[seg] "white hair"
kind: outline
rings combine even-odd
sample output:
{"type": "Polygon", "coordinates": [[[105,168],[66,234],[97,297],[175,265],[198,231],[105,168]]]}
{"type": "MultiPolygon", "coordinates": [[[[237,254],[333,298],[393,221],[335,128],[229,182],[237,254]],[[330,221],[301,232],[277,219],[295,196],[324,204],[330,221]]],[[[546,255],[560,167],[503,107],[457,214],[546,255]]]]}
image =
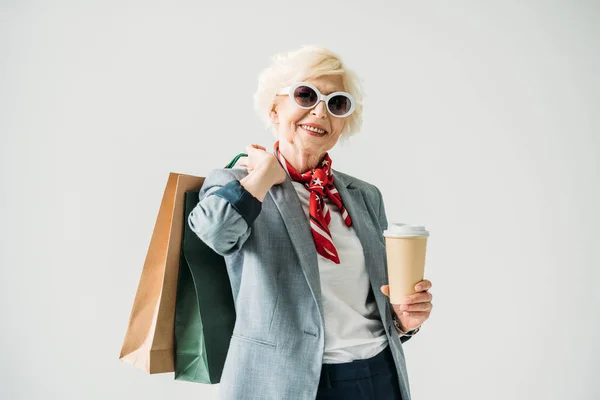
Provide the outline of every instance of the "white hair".
{"type": "Polygon", "coordinates": [[[319,78],[325,75],[341,75],[345,91],[351,94],[357,103],[355,111],[346,118],[341,138],[347,137],[359,131],[362,125],[362,105],[363,95],[360,81],[357,75],[343,65],[341,59],[334,53],[326,48],[314,46],[303,46],[299,50],[277,54],[271,57],[271,63],[259,76],[257,90],[254,95],[254,104],[256,111],[266,124],[270,125],[270,114],[275,103],[276,94],[283,88],[296,82],[319,78]]]}

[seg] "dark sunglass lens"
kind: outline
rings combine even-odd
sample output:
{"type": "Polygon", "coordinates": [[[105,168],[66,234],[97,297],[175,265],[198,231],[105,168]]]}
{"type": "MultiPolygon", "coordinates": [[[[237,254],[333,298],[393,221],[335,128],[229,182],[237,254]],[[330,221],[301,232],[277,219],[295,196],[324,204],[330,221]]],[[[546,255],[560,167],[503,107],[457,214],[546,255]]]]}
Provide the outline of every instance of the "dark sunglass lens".
{"type": "Polygon", "coordinates": [[[305,86],[301,86],[296,88],[294,92],[294,99],[300,106],[305,107],[309,107],[314,105],[317,101],[317,95],[314,90],[309,87],[305,86]]]}
{"type": "Polygon", "coordinates": [[[336,95],[329,100],[328,104],[329,108],[334,115],[343,115],[350,111],[351,105],[351,101],[347,96],[341,95],[336,95]]]}

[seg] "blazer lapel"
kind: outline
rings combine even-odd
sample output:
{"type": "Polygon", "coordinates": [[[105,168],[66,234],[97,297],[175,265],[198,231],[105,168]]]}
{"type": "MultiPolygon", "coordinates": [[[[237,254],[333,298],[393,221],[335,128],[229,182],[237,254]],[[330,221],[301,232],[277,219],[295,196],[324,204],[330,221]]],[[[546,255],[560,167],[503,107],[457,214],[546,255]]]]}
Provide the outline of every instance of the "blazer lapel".
{"type": "Polygon", "coordinates": [[[282,184],[273,186],[268,192],[274,201],[283,219],[291,241],[298,255],[300,261],[300,265],[307,280],[312,293],[317,303],[321,317],[322,324],[324,321],[322,305],[320,277],[318,266],[317,254],[312,235],[307,219],[294,187],[289,177],[288,175],[282,184]]]}
{"type": "Polygon", "coordinates": [[[342,175],[337,173],[334,170],[335,186],[341,197],[343,204],[346,208],[352,220],[352,225],[357,236],[362,246],[365,259],[366,269],[369,276],[370,283],[384,323],[387,323],[387,304],[383,294],[380,289],[382,285],[387,284],[387,279],[385,247],[379,243],[378,235],[382,235],[375,227],[361,191],[342,175]],[[383,270],[380,266],[384,266],[383,270]]]}
{"type": "MultiPolygon", "coordinates": [[[[352,220],[352,226],[363,248],[367,272],[369,276],[371,287],[378,305],[383,322],[387,323],[388,317],[386,300],[380,290],[380,286],[387,283],[387,271],[383,271],[376,266],[385,266],[385,247],[379,244],[377,235],[382,234],[375,229],[363,196],[362,192],[341,174],[336,175],[334,170],[335,185],[352,220]]],[[[321,286],[316,249],[307,219],[290,178],[286,175],[286,179],[282,184],[273,186],[269,192],[281,215],[292,243],[300,260],[300,264],[319,309],[321,321],[324,325],[321,286]]]]}

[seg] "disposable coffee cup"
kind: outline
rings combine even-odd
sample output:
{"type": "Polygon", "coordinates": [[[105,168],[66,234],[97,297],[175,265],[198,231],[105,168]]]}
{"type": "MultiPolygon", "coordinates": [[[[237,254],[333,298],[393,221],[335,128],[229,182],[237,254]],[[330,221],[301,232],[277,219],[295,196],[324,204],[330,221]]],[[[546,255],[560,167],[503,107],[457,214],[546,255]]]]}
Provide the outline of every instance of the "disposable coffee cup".
{"type": "Polygon", "coordinates": [[[390,298],[391,304],[403,304],[405,297],[416,293],[414,289],[415,285],[424,279],[424,273],[426,250],[429,233],[424,226],[401,223],[392,223],[384,233],[386,244],[390,298]]]}

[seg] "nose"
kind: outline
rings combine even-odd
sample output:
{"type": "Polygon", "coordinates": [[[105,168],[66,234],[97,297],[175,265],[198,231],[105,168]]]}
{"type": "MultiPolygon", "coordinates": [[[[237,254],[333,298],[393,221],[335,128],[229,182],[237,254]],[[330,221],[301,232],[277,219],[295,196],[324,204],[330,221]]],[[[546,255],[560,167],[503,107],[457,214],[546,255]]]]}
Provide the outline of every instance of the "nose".
{"type": "Polygon", "coordinates": [[[311,110],[311,114],[318,118],[322,119],[327,117],[327,110],[325,102],[322,100],[318,102],[316,106],[311,110]]]}

